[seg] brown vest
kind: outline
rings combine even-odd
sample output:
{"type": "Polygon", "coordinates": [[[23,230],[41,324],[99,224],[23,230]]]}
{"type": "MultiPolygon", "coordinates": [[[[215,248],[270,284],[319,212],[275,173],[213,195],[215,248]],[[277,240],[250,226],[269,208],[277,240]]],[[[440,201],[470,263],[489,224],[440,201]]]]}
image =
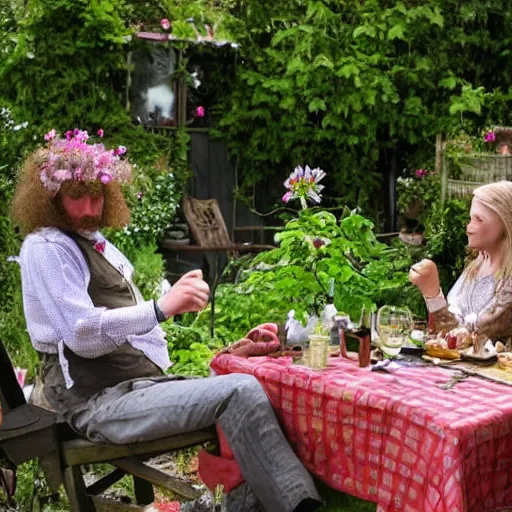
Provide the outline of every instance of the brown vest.
{"type": "MultiPolygon", "coordinates": [[[[131,379],[161,375],[162,371],[141,352],[126,342],[113,351],[100,357],[89,359],[78,356],[65,345],[64,353],[69,365],[69,373],[75,384],[67,390],[57,355],[43,354],[43,375],[45,395],[52,406],[60,413],[68,412],[87,401],[90,397],[104,389],[131,379]]],[[[111,309],[135,305],[136,301],[130,286],[121,273],[109,263],[105,257],[94,249],[92,242],[74,233],[67,233],[77,244],[85,258],[90,270],[90,280],[88,292],[95,307],[104,307],[111,309]]]]}

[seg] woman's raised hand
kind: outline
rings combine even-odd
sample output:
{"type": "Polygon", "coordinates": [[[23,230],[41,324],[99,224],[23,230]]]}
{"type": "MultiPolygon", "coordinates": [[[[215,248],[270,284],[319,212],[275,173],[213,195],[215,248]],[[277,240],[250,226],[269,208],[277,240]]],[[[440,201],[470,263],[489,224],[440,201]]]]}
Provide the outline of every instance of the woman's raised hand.
{"type": "Polygon", "coordinates": [[[181,277],[172,287],[168,292],[159,299],[158,304],[163,313],[168,317],[188,312],[196,312],[205,308],[208,302],[210,290],[208,284],[203,280],[201,270],[192,270],[181,277]]]}
{"type": "Polygon", "coordinates": [[[424,297],[429,298],[436,297],[440,291],[440,283],[438,271],[436,264],[432,261],[428,259],[424,259],[412,266],[409,272],[409,281],[413,284],[417,286],[424,297]]]}

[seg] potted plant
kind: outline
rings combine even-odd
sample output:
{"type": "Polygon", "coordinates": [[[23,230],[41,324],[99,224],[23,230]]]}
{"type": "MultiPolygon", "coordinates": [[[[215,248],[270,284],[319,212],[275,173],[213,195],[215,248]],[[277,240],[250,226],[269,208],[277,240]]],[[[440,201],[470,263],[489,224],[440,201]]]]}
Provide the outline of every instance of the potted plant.
{"type": "Polygon", "coordinates": [[[449,167],[448,172],[448,192],[450,196],[465,196],[470,195],[476,186],[501,180],[512,180],[512,160],[511,156],[512,146],[512,128],[508,127],[497,126],[491,129],[484,129],[479,137],[472,137],[465,133],[461,133],[455,138],[448,141],[445,146],[445,153],[449,167]]]}
{"type": "Polygon", "coordinates": [[[415,171],[409,176],[405,176],[397,178],[397,205],[399,213],[401,216],[401,229],[400,238],[405,242],[414,245],[418,245],[422,243],[423,239],[423,225],[425,217],[427,213],[426,206],[439,199],[440,195],[440,183],[439,176],[434,172],[423,168],[415,171]]]}

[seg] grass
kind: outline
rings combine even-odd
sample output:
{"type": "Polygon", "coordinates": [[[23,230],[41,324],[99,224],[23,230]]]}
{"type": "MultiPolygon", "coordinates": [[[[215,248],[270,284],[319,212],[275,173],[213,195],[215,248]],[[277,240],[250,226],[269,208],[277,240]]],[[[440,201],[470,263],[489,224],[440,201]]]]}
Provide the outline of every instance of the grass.
{"type": "MultiPolygon", "coordinates": [[[[13,510],[29,512],[32,508],[32,504],[36,505],[33,510],[44,512],[66,512],[70,509],[62,487],[58,499],[52,503],[41,503],[38,507],[36,499],[34,503],[35,493],[42,497],[49,492],[42,480],[42,476],[35,461],[21,465],[18,469],[18,487],[16,497],[18,504],[18,508],[13,510]],[[34,490],[34,485],[39,488],[34,490]]],[[[375,504],[351,496],[332,489],[322,482],[318,481],[316,483],[320,494],[325,501],[325,506],[321,507],[317,512],[376,512],[375,504]]],[[[131,478],[127,476],[115,487],[126,496],[132,496],[131,478]]],[[[3,502],[0,495],[0,510],[9,510],[3,502]]],[[[106,469],[98,465],[99,474],[103,473],[106,469]]]]}
{"type": "Polygon", "coordinates": [[[342,493],[331,488],[322,482],[317,482],[317,487],[321,496],[325,500],[326,505],[318,509],[318,512],[376,512],[376,504],[342,493]]]}

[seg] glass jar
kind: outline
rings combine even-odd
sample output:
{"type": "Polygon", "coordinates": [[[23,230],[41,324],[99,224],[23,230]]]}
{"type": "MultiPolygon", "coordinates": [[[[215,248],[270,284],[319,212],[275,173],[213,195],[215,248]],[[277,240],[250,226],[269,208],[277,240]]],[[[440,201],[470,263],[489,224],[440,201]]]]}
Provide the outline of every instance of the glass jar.
{"type": "Polygon", "coordinates": [[[309,347],[307,351],[307,365],[312,369],[321,369],[326,367],[327,365],[329,350],[330,336],[320,335],[309,335],[309,347]]]}

